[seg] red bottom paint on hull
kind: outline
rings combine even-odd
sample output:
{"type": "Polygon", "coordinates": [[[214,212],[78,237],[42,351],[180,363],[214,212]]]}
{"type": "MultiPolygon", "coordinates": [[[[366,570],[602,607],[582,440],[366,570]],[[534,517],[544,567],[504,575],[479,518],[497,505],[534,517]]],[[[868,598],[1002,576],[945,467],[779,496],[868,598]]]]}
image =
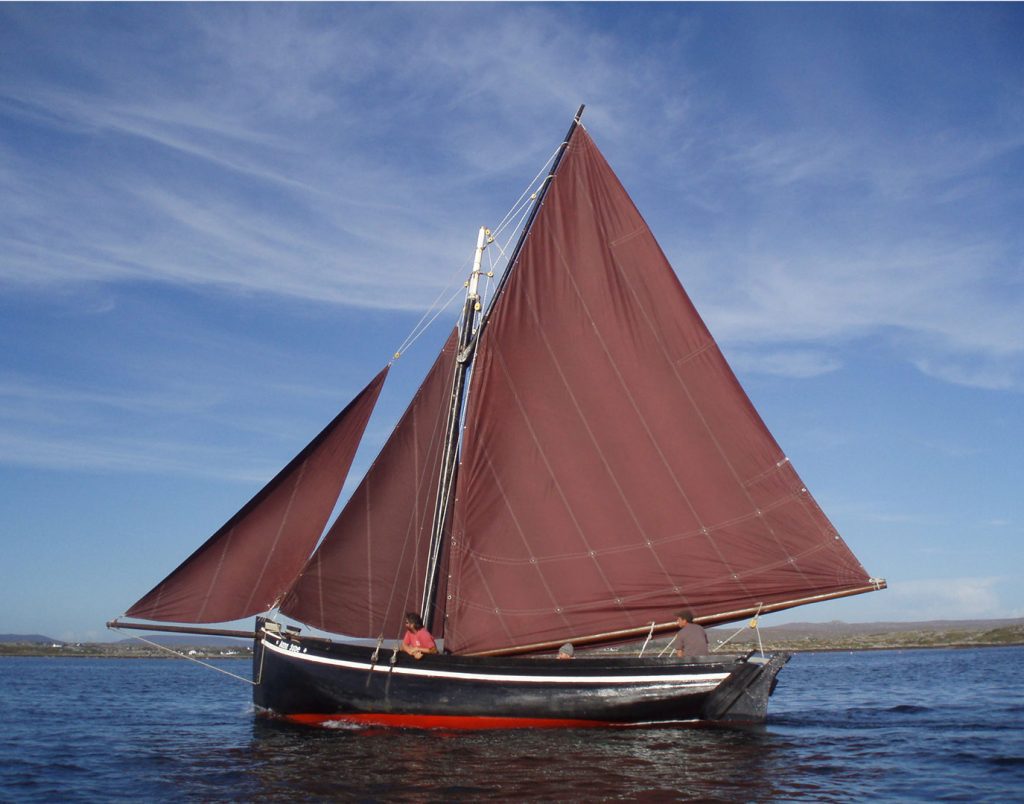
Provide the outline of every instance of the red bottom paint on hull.
{"type": "Polygon", "coordinates": [[[598,728],[623,727],[627,724],[587,720],[542,718],[472,717],[432,715],[350,714],[345,715],[289,714],[278,717],[293,723],[309,726],[331,727],[336,724],[351,724],[360,726],[416,729],[427,730],[456,730],[461,731],[482,730],[544,729],[563,728],[598,728]]]}

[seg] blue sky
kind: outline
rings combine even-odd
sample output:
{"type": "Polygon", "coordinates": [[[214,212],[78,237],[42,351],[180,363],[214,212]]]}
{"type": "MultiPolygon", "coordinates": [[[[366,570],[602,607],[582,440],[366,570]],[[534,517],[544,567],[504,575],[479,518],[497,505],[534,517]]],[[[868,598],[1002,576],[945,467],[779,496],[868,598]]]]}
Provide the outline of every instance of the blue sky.
{"type": "MultiPolygon", "coordinates": [[[[0,532],[6,631],[37,632],[64,639],[105,639],[104,621],[126,609],[226,520],[384,365],[432,302],[461,285],[478,226],[497,222],[556,146],[579,102],[588,104],[584,122],[637,203],[767,423],[816,497],[870,572],[889,579],[889,591],[775,615],[764,624],[804,620],[860,621],[1024,616],[1024,60],[1024,8],[1015,4],[608,5],[368,5],[0,5],[0,532]]],[[[455,315],[453,311],[423,337],[393,370],[346,490],[374,456],[455,315]]]]}

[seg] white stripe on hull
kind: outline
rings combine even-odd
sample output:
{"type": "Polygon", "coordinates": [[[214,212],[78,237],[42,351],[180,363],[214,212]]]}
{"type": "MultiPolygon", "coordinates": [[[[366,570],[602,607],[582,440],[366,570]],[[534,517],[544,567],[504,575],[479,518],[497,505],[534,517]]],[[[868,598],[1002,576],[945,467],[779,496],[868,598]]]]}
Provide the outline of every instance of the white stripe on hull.
{"type": "Polygon", "coordinates": [[[449,671],[376,664],[331,658],[287,649],[263,639],[262,643],[264,648],[285,656],[304,661],[366,672],[390,673],[402,675],[451,679],[474,682],[506,682],[532,684],[597,685],[622,685],[642,683],[667,683],[684,685],[689,687],[713,689],[728,677],[729,673],[694,674],[690,673],[666,674],[622,675],[534,676],[530,675],[477,673],[465,671],[449,671]]]}

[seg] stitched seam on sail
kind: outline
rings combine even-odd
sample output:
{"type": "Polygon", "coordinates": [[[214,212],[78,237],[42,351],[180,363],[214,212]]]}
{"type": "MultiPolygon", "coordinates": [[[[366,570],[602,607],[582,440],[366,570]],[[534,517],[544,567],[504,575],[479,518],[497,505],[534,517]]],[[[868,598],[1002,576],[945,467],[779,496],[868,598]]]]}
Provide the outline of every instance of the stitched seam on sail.
{"type": "MultiPolygon", "coordinates": [[[[614,596],[615,592],[599,562],[596,561],[596,554],[588,540],[553,469],[541,442],[534,429],[517,393],[506,363],[499,349],[495,346],[492,350],[500,362],[508,384],[531,438],[566,509],[581,540],[586,547],[589,555],[595,559],[593,563],[608,592],[614,596]]],[[[526,305],[536,324],[539,337],[547,350],[559,375],[568,390],[568,385],[556,356],[545,336],[533,304],[527,301],[526,305]]],[[[600,450],[588,425],[586,430],[596,450],[600,455],[600,450]]],[[[575,408],[579,411],[578,404],[570,389],[569,394],[575,408]]],[[[580,419],[586,423],[581,414],[580,419]]],[[[602,462],[606,462],[602,455],[602,462]]]]}
{"type": "MultiPolygon", "coordinates": [[[[561,244],[553,242],[566,274],[586,315],[599,339],[606,356],[627,396],[637,416],[649,438],[657,451],[667,471],[698,524],[703,524],[700,516],[679,483],[652,435],[631,394],[617,365],[609,352],[594,317],[590,312],[576,283],[569,260],[565,258],[561,244]]],[[[628,502],[623,491],[603,454],[602,460],[620,495],[645,542],[651,543],[650,537],[640,523],[628,502]]],[[[642,224],[627,235],[621,237],[613,241],[604,241],[614,269],[618,267],[613,252],[613,244],[627,241],[636,237],[647,229],[646,224],[642,224]]],[[[586,186],[584,182],[584,176],[580,175],[577,181],[582,190],[580,197],[590,206],[591,212],[595,220],[599,217],[598,210],[594,204],[590,193],[586,192],[586,186]]],[[[651,548],[651,554],[669,582],[673,582],[672,576],[665,567],[659,555],[651,548]]],[[[728,567],[729,565],[721,554],[716,544],[712,541],[712,547],[719,555],[724,564],[728,567]]],[[[688,605],[689,601],[684,591],[680,590],[678,594],[682,601],[688,605]]],[[[588,425],[587,430],[593,441],[593,436],[588,425]]],[[[642,308],[634,291],[633,295],[638,304],[642,308]]],[[[627,277],[623,276],[621,278],[629,285],[627,277]]],[[[575,404],[575,397],[570,390],[569,392],[575,404]]],[[[580,171],[586,170],[586,162],[580,171]]],[[[673,583],[673,589],[678,588],[677,584],[673,583]]],[[[563,376],[563,382],[568,386],[563,376]]]]}
{"type": "MultiPolygon", "coordinates": [[[[404,603],[409,604],[409,597],[415,586],[415,578],[423,573],[419,563],[422,528],[417,526],[426,523],[421,519],[417,521],[417,514],[423,514],[421,509],[415,508],[410,514],[397,564],[399,570],[394,573],[387,606],[381,621],[380,630],[386,629],[402,573],[401,568],[410,552],[410,537],[412,541],[412,567],[409,571],[404,603]]],[[[424,461],[422,469],[416,472],[417,484],[436,467],[439,475],[443,440],[439,437],[446,417],[444,405],[439,405],[435,411],[434,425],[428,445],[428,454],[436,454],[436,459],[424,461]]],[[[422,385],[410,404],[412,412],[414,432],[416,428],[416,416],[419,409],[417,402],[423,387],[422,385]]],[[[446,348],[442,348],[441,355],[446,355],[446,348]]],[[[418,439],[414,439],[414,443],[419,444],[418,439]]],[[[451,353],[454,358],[454,347],[451,353]]],[[[433,510],[429,512],[432,517],[433,510]]]]}
{"type": "MultiPolygon", "coordinates": [[[[544,450],[523,405],[500,349],[495,344],[490,350],[494,358],[491,364],[499,366],[518,410],[534,444],[565,507],[566,511],[585,545],[586,541],[579,523],[557,479],[544,450]]],[[[518,518],[493,467],[489,451],[482,445],[478,448],[511,517],[522,542],[528,553],[533,557],[533,551],[519,523],[518,518]]],[[[556,598],[541,569],[539,561],[530,563],[534,567],[554,607],[562,608],[560,601],[556,598]]],[[[465,552],[472,554],[474,558],[479,554],[468,548],[465,552]]],[[[605,579],[609,592],[614,593],[610,586],[605,579]]],[[[604,579],[603,572],[598,568],[599,572],[604,579]]]]}
{"type": "MultiPolygon", "coordinates": [[[[619,367],[612,356],[598,324],[591,312],[576,282],[572,268],[559,245],[555,243],[558,256],[562,262],[565,275],[590,323],[601,348],[636,416],[677,489],[689,508],[696,522],[703,525],[700,516],[686,494],[667,461],[637,404],[619,367]]],[[[652,544],[652,539],[640,523],[608,461],[599,450],[603,462],[627,508],[646,544],[652,544]]],[[[678,584],[672,583],[672,576],[655,550],[650,549],[651,555],[674,589],[678,584]]],[[[592,429],[587,425],[588,435],[592,429]]],[[[680,596],[686,598],[681,591],[680,596]]]]}
{"type": "Polygon", "coordinates": [[[647,230],[645,226],[641,226],[619,237],[612,239],[606,241],[609,246],[613,247],[640,236],[647,230]]]}
{"type": "MultiPolygon", "coordinates": [[[[644,319],[661,350],[671,367],[672,373],[686,396],[690,401],[697,418],[701,423],[738,486],[747,498],[749,503],[757,510],[757,506],[744,485],[739,475],[697,403],[686,382],[678,372],[678,367],[671,358],[658,330],[638,296],[636,290],[629,281],[623,268],[613,256],[612,263],[633,295],[644,319]]],[[[769,524],[764,523],[764,527],[782,553],[788,556],[788,551],[769,524]]],[[[750,594],[745,585],[737,583],[744,591],[750,594]]],[[[712,541],[716,551],[721,555],[717,545],[712,541]]],[[[650,237],[657,249],[657,244],[652,235],[650,237]]],[[[724,562],[726,566],[732,567],[728,562],[724,562]]]]}
{"type": "Polygon", "coordinates": [[[235,527],[233,526],[225,539],[224,546],[217,564],[217,568],[213,574],[209,585],[203,599],[203,603],[195,619],[198,622],[203,622],[205,611],[222,569],[235,532],[235,527]]]}
{"type": "MultiPolygon", "coordinates": [[[[676,367],[660,334],[651,321],[645,306],[639,297],[628,274],[621,266],[610,247],[609,252],[612,266],[625,286],[630,292],[643,319],[647,323],[656,343],[659,347],[663,358],[679,382],[688,401],[723,458],[728,462],[718,442],[707,423],[687,385],[678,374],[676,367]]],[[[751,591],[739,582],[734,567],[723,552],[717,542],[712,536],[713,530],[706,525],[696,510],[661,450],[655,442],[655,447],[676,487],[682,497],[690,508],[695,518],[703,527],[707,540],[722,564],[727,570],[729,575],[747,595],[751,591]]],[[[696,354],[707,349],[706,345],[692,354],[696,354]]],[[[654,440],[649,432],[649,437],[654,440]]]]}
{"type": "Polygon", "coordinates": [[[309,463],[308,459],[303,462],[298,474],[295,478],[289,498],[273,541],[269,549],[259,574],[254,582],[245,606],[247,611],[251,605],[253,598],[259,588],[266,571],[272,560],[283,531],[285,527],[293,504],[307,469],[309,463]]]}
{"type": "MultiPolygon", "coordinates": [[[[494,595],[491,585],[488,581],[486,573],[480,571],[479,566],[477,566],[477,573],[481,580],[483,588],[492,602],[492,608],[484,610],[491,614],[497,613],[498,622],[504,632],[509,643],[514,643],[515,639],[512,634],[502,613],[507,610],[499,605],[494,595]]],[[[478,561],[476,557],[472,556],[474,565],[478,565],[478,561]]]]}
{"type": "Polygon", "coordinates": [[[763,471],[751,477],[744,482],[744,485],[749,488],[757,484],[761,481],[781,472],[784,466],[789,465],[792,470],[788,457],[783,459],[770,466],[763,471]]]}
{"type": "MultiPolygon", "coordinates": [[[[715,534],[717,532],[758,518],[758,512],[752,512],[697,529],[650,539],[654,546],[664,545],[715,534]]],[[[537,563],[551,563],[589,557],[591,552],[599,556],[609,556],[630,552],[651,549],[645,544],[633,543],[596,549],[592,551],[569,552],[549,555],[542,559],[537,559],[537,563]]],[[[489,563],[511,566],[524,566],[532,563],[531,559],[509,558],[472,549],[473,555],[489,563]]],[[[797,501],[803,507],[805,495],[803,492],[795,492],[777,499],[759,509],[762,513],[768,513],[797,501]]],[[[833,532],[824,530],[820,533],[831,540],[833,532]]]]}
{"type": "Polygon", "coordinates": [[[315,577],[317,586],[318,596],[319,614],[320,622],[323,623],[325,619],[325,607],[323,593],[324,588],[323,577],[323,565],[321,552],[316,551],[316,564],[315,577]]]}
{"type": "MultiPolygon", "coordinates": [[[[542,564],[546,562],[542,559],[538,559],[534,556],[531,546],[527,541],[519,522],[518,518],[513,510],[500,479],[494,469],[489,453],[484,449],[483,457],[493,477],[497,488],[516,527],[524,546],[531,555],[531,561],[522,564],[529,563],[536,568],[536,572],[542,583],[552,605],[566,626],[570,625],[560,610],[564,608],[556,597],[542,569],[542,564]]],[[[550,611],[549,607],[538,610],[550,611]]]]}
{"type": "Polygon", "coordinates": [[[704,344],[684,355],[674,359],[674,364],[679,365],[684,364],[706,352],[706,351],[714,349],[716,345],[713,339],[708,339],[704,344]]]}

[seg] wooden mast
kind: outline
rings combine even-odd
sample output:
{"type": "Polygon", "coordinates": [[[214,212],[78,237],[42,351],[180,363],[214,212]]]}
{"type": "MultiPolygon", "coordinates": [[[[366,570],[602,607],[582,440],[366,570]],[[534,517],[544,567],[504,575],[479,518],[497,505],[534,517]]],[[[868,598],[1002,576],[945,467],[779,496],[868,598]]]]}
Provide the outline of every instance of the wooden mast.
{"type": "Polygon", "coordinates": [[[467,284],[467,292],[460,324],[452,386],[446,420],[444,448],[442,454],[440,471],[421,607],[421,617],[427,630],[432,629],[440,562],[440,555],[444,529],[453,488],[456,469],[462,405],[465,396],[467,375],[473,352],[472,343],[473,331],[480,307],[478,288],[483,252],[491,240],[489,230],[482,226],[479,231],[471,276],[467,284]]]}
{"type": "Polygon", "coordinates": [[[565,136],[547,177],[538,193],[531,211],[508,261],[508,266],[498,284],[487,311],[481,319],[479,329],[473,331],[481,308],[478,291],[478,284],[483,251],[492,239],[488,230],[482,226],[479,232],[472,274],[467,285],[467,295],[462,314],[450,402],[447,415],[444,446],[421,607],[421,617],[428,631],[433,625],[440,568],[441,547],[451,502],[458,459],[458,447],[462,424],[462,415],[469,370],[477,343],[487,321],[487,316],[499,297],[515,264],[568,144],[581,118],[585,105],[580,105],[565,136]]]}

